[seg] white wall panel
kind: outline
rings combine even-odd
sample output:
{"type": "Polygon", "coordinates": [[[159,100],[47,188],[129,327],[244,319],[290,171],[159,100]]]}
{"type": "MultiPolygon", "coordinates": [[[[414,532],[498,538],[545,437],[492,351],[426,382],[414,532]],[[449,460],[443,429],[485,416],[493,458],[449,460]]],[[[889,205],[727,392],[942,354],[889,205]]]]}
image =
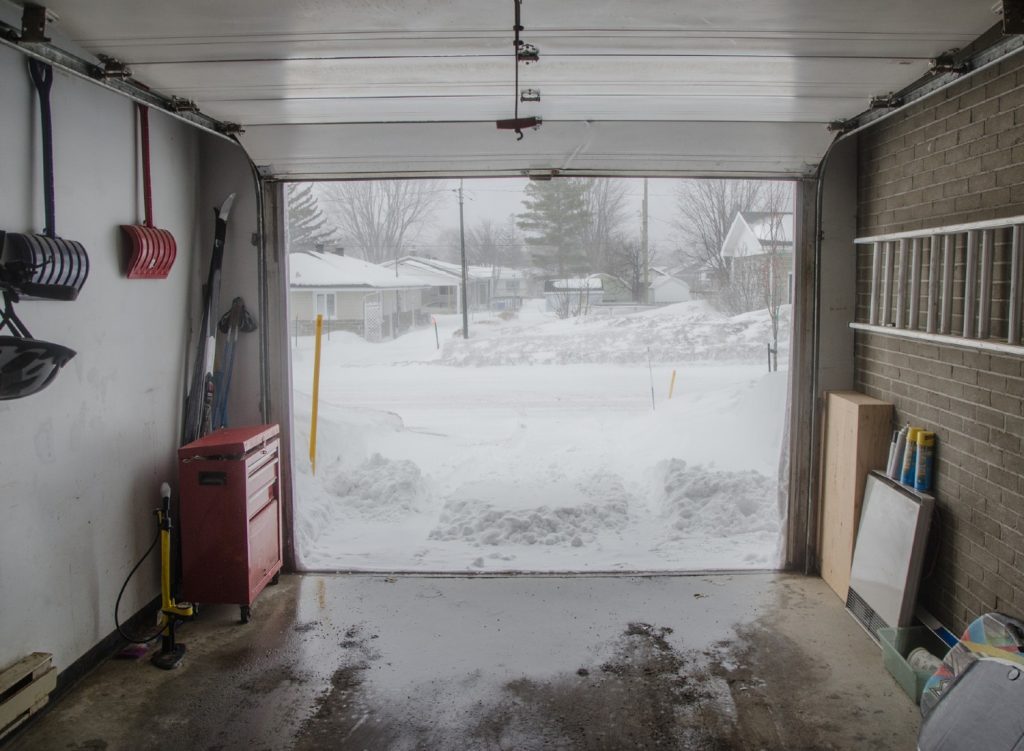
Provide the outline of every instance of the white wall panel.
{"type": "MultiPolygon", "coordinates": [[[[0,403],[0,665],[34,650],[53,652],[61,670],[113,630],[113,605],[122,580],[153,538],[159,483],[174,479],[182,380],[182,354],[187,334],[187,290],[195,247],[194,230],[197,165],[197,135],[178,122],[154,113],[151,121],[156,223],[176,235],[179,256],[167,280],[128,280],[122,277],[119,224],[140,221],[134,104],[67,75],[56,74],[53,89],[57,229],[61,236],[82,242],[89,253],[92,271],[75,302],[22,302],[16,309],[35,337],[67,345],[79,353],[47,389],[31,397],[0,403]]],[[[42,205],[37,110],[24,56],[0,47],[0,78],[3,82],[4,106],[0,108],[0,228],[18,232],[42,230],[42,205]]],[[[140,569],[122,603],[122,616],[130,615],[158,593],[156,556],[140,569]]]]}

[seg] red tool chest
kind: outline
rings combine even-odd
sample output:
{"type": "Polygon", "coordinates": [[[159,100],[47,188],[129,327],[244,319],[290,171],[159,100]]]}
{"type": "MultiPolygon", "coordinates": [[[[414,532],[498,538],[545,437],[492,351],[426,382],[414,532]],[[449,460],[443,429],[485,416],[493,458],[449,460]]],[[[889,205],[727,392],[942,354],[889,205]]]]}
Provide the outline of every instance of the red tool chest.
{"type": "Polygon", "coordinates": [[[270,424],[218,430],[179,449],[180,529],[182,578],[180,595],[186,602],[239,604],[243,623],[248,621],[252,602],[268,583],[275,580],[282,566],[280,491],[280,450],[278,425],[270,424]]]}

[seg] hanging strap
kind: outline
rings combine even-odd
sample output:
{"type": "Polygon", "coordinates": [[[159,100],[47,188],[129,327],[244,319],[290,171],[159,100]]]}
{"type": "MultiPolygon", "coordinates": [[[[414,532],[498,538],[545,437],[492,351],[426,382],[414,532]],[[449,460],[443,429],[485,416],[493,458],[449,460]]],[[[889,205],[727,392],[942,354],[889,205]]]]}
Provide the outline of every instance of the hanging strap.
{"type": "Polygon", "coordinates": [[[44,233],[49,237],[56,238],[53,160],[52,125],[50,101],[50,91],[53,80],[53,66],[35,59],[29,59],[30,74],[38,94],[40,108],[43,161],[45,225],[44,233]]]}
{"type": "Polygon", "coordinates": [[[153,219],[150,150],[148,107],[140,103],[138,105],[140,133],[143,181],[144,205],[145,216],[144,225],[151,228],[154,226],[153,219]]]}

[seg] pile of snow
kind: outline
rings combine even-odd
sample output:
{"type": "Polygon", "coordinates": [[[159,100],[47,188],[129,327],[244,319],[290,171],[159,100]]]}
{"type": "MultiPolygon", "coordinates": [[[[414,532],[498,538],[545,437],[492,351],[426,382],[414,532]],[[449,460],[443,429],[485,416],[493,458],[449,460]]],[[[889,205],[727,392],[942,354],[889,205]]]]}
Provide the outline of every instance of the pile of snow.
{"type": "MultiPolygon", "coordinates": [[[[468,341],[457,339],[446,342],[440,360],[442,364],[460,366],[559,365],[589,363],[629,364],[646,363],[649,359],[659,363],[687,361],[744,362],[764,360],[771,335],[771,319],[766,309],[728,318],[702,301],[692,301],[636,313],[601,312],[564,320],[542,319],[532,325],[476,327],[468,341]]],[[[789,305],[780,310],[780,351],[788,350],[789,305]]]]}
{"type": "Polygon", "coordinates": [[[467,542],[477,545],[538,545],[579,547],[594,542],[600,532],[622,532],[628,523],[629,496],[620,478],[610,475],[602,475],[575,486],[575,493],[571,490],[563,495],[574,503],[541,505],[527,508],[513,508],[498,506],[487,497],[452,497],[444,504],[437,526],[429,534],[430,540],[467,542]]]}
{"type": "Polygon", "coordinates": [[[754,533],[768,533],[774,537],[778,534],[779,526],[776,499],[778,487],[776,480],[756,471],[720,471],[699,465],[691,466],[681,459],[670,459],[660,465],[664,494],[661,507],[673,530],[688,537],[725,538],[754,533]]]}
{"type": "Polygon", "coordinates": [[[384,520],[401,519],[420,510],[426,494],[425,484],[419,467],[409,460],[390,460],[376,452],[363,464],[351,470],[338,473],[330,483],[329,490],[336,497],[338,510],[352,513],[367,519],[384,520]]]}

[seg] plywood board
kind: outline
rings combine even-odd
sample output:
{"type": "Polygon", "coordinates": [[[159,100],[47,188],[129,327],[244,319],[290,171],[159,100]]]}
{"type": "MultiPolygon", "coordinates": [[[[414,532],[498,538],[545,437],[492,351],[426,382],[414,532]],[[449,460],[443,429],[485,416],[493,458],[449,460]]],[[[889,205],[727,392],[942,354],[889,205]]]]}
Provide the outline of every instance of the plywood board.
{"type": "Polygon", "coordinates": [[[884,469],[888,454],[893,418],[893,405],[853,391],[838,391],[827,394],[826,422],[823,458],[820,539],[822,577],[845,603],[847,595],[855,539],[859,522],[865,482],[870,469],[884,469]]]}

